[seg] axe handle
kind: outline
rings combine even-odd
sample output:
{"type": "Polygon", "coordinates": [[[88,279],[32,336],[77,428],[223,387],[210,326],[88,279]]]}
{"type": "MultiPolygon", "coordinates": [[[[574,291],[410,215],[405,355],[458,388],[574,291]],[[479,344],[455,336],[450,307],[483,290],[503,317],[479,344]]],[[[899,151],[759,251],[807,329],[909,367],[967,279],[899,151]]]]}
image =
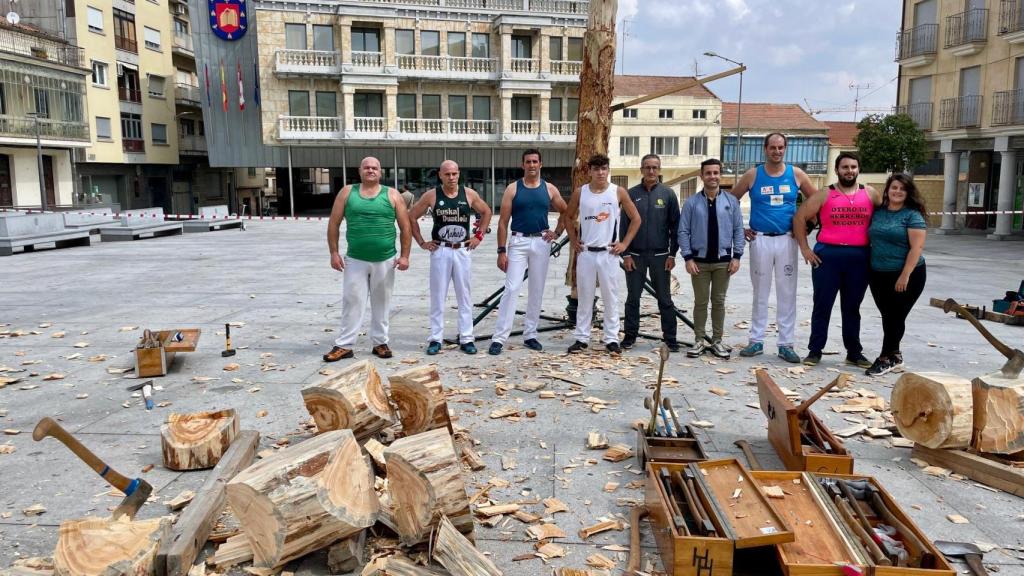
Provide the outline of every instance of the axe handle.
{"type": "Polygon", "coordinates": [[[49,417],[43,417],[36,426],[33,432],[33,439],[38,442],[48,436],[52,437],[60,441],[93,470],[116,488],[128,495],[133,492],[138,483],[129,479],[112,469],[99,458],[72,436],[55,421],[49,417]]]}
{"type": "Polygon", "coordinates": [[[1014,355],[1014,350],[1010,348],[987,330],[978,320],[958,303],[954,299],[950,298],[945,301],[943,308],[946,313],[953,310],[960,314],[963,318],[969,321],[993,347],[1008,359],[1012,359],[1014,355]]]}
{"type": "Polygon", "coordinates": [[[799,414],[805,411],[815,402],[819,399],[826,393],[838,385],[845,384],[849,377],[849,374],[841,373],[830,383],[818,391],[808,399],[799,405],[796,409],[796,413],[799,414]]]}

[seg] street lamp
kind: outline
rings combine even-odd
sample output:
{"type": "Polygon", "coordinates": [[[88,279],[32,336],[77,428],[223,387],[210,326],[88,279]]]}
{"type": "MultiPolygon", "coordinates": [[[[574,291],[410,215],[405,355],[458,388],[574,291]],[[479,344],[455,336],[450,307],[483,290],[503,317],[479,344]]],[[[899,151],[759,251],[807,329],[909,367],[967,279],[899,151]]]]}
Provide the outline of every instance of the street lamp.
{"type": "Polygon", "coordinates": [[[734,179],[733,185],[737,186],[740,175],[741,139],[741,122],[742,100],[743,76],[743,63],[722,56],[712,51],[706,51],[703,56],[718,58],[733,64],[741,68],[739,84],[739,90],[737,110],[736,147],[735,156],[734,179]]]}
{"type": "Polygon", "coordinates": [[[36,138],[37,158],[37,168],[39,181],[41,210],[46,211],[48,207],[47,203],[43,165],[40,133],[39,112],[27,112],[26,115],[33,118],[36,138]]]}

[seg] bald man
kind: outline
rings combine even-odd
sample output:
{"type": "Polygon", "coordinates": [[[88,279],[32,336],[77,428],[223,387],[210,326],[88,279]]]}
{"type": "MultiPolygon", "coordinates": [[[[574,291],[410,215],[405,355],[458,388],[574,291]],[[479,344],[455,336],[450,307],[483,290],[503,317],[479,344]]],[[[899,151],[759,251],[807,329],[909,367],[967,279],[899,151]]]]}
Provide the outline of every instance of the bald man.
{"type": "Polygon", "coordinates": [[[430,335],[426,352],[430,356],[440,352],[443,340],[443,309],[450,285],[454,284],[458,313],[459,348],[466,354],[476,354],[473,331],[472,302],[470,294],[471,276],[471,253],[481,242],[490,222],[492,211],[475,190],[459,184],[460,176],[459,166],[454,161],[446,160],[440,166],[438,173],[441,184],[440,189],[429,189],[413,206],[408,216],[412,235],[419,247],[430,252],[430,335]],[[430,241],[424,241],[417,220],[432,207],[432,225],[430,241]],[[481,216],[480,233],[474,236],[470,229],[471,216],[474,211],[481,216]]]}
{"type": "Polygon", "coordinates": [[[404,270],[408,269],[411,244],[410,229],[406,206],[398,191],[381,184],[381,164],[375,157],[365,157],[359,167],[360,183],[346,186],[337,194],[328,223],[328,244],[332,268],[344,273],[341,330],[331,350],[322,357],[326,363],[354,357],[353,349],[364,314],[368,298],[370,302],[371,320],[369,333],[373,345],[372,353],[381,358],[392,358],[392,352],[388,346],[390,303],[394,282],[394,269],[404,270]],[[346,221],[347,255],[343,258],[339,252],[339,230],[342,219],[346,221]],[[396,222],[400,233],[400,255],[396,250],[396,222]]]}

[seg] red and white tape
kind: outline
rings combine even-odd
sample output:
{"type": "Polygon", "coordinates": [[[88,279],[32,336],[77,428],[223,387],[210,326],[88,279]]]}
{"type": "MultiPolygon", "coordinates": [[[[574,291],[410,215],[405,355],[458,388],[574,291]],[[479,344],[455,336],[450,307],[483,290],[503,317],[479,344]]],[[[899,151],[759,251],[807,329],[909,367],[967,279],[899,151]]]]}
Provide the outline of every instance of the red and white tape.
{"type": "Polygon", "coordinates": [[[1024,214],[1024,211],[1019,210],[1015,211],[964,211],[942,212],[929,212],[929,215],[1011,215],[1024,214]]]}
{"type": "MultiPolygon", "coordinates": [[[[77,215],[88,215],[105,216],[116,219],[122,217],[144,219],[148,218],[166,220],[214,220],[218,219],[271,220],[316,221],[329,219],[329,216],[270,216],[248,215],[241,216],[237,215],[210,215],[204,216],[192,214],[125,213],[68,211],[77,215]]],[[[0,212],[13,212],[27,214],[52,213],[63,213],[59,212],[36,210],[22,210],[0,209],[0,212]]]]}

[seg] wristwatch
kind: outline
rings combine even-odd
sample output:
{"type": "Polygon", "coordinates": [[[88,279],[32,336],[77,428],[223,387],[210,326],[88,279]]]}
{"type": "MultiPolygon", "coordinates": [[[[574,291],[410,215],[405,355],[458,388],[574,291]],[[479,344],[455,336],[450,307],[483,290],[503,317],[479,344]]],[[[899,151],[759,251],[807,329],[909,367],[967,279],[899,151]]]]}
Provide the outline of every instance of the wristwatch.
{"type": "Polygon", "coordinates": [[[507,250],[505,246],[498,246],[497,249],[497,253],[500,254],[504,254],[508,251],[507,250]]]}

